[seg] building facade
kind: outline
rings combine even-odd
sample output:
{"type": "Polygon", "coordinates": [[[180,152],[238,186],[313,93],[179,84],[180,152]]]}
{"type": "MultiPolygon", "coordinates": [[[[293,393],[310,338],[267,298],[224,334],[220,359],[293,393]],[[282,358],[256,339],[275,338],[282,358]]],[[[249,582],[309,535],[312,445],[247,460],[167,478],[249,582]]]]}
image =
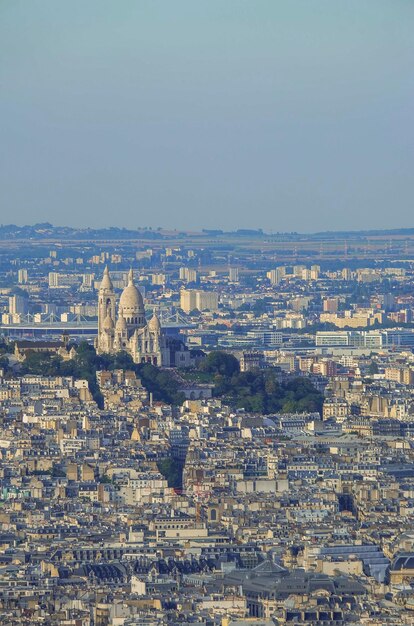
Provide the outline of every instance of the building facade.
{"type": "Polygon", "coordinates": [[[96,341],[96,348],[98,353],[106,353],[113,354],[124,351],[130,354],[135,363],[149,363],[159,366],[169,366],[169,352],[166,339],[162,331],[159,319],[156,314],[147,323],[145,312],[143,298],[134,281],[133,270],[129,272],[127,285],[121,294],[117,310],[116,296],[112,282],[107,268],[106,268],[100,285],[98,299],[98,335],[96,341]]]}
{"type": "Polygon", "coordinates": [[[209,291],[186,289],[182,289],[180,293],[180,307],[184,312],[189,313],[196,309],[200,311],[208,310],[211,311],[218,311],[218,296],[217,292],[209,291]]]}

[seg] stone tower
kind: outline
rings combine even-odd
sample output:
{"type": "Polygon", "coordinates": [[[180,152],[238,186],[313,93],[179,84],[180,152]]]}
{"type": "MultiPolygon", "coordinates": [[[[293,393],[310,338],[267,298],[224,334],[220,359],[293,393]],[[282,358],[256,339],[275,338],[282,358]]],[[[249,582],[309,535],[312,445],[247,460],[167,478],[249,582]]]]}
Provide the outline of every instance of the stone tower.
{"type": "Polygon", "coordinates": [[[98,339],[97,344],[98,352],[107,351],[102,349],[103,348],[102,341],[105,334],[105,330],[109,330],[110,322],[114,325],[116,317],[116,298],[112,282],[109,273],[108,268],[106,266],[99,290],[98,301],[98,339]]]}

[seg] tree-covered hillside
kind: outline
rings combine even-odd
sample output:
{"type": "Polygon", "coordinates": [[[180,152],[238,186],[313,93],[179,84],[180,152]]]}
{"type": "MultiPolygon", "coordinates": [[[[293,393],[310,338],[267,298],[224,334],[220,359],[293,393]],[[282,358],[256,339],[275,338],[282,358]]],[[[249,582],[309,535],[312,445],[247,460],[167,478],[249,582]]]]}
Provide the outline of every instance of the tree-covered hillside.
{"type": "MultiPolygon", "coordinates": [[[[257,370],[249,372],[240,372],[239,362],[233,355],[219,351],[213,351],[199,365],[199,369],[180,373],[191,381],[198,380],[214,384],[214,396],[220,398],[234,408],[243,408],[247,411],[265,414],[280,412],[313,412],[322,410],[323,396],[312,384],[309,379],[301,377],[291,379],[286,382],[279,382],[277,372],[273,369],[257,370]]],[[[96,371],[113,369],[134,370],[154,399],[174,405],[182,405],[185,396],[180,392],[180,382],[171,370],[158,368],[149,364],[134,364],[129,354],[122,352],[116,355],[97,355],[95,349],[86,342],[81,342],[77,349],[76,357],[68,361],[64,361],[54,354],[29,352],[22,366],[22,372],[31,374],[73,376],[88,381],[91,392],[99,407],[103,407],[103,398],[96,381],[96,371]]]]}

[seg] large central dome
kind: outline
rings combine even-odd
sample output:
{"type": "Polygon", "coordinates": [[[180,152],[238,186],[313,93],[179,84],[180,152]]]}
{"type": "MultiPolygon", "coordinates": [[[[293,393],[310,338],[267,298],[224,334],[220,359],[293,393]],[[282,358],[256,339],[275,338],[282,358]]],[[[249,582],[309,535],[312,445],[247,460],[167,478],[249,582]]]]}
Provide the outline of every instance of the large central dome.
{"type": "Polygon", "coordinates": [[[125,318],[138,315],[144,315],[144,304],[142,295],[134,283],[133,271],[131,269],[128,275],[128,283],[121,295],[119,305],[120,310],[125,318]]]}

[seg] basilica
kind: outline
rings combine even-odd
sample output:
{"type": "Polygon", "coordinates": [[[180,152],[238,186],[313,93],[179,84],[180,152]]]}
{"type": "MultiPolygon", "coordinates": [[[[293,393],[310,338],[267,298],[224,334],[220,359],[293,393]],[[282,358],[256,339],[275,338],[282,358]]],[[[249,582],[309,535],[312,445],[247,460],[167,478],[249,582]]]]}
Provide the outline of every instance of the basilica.
{"type": "Polygon", "coordinates": [[[146,321],[143,297],[135,284],[132,268],[128,275],[128,283],[120,296],[117,316],[116,296],[107,266],[106,266],[99,290],[98,303],[98,334],[95,346],[98,353],[107,353],[112,354],[122,351],[129,353],[135,363],[149,363],[159,366],[169,366],[170,357],[166,339],[162,331],[159,319],[155,313],[150,321],[146,321]]]}

